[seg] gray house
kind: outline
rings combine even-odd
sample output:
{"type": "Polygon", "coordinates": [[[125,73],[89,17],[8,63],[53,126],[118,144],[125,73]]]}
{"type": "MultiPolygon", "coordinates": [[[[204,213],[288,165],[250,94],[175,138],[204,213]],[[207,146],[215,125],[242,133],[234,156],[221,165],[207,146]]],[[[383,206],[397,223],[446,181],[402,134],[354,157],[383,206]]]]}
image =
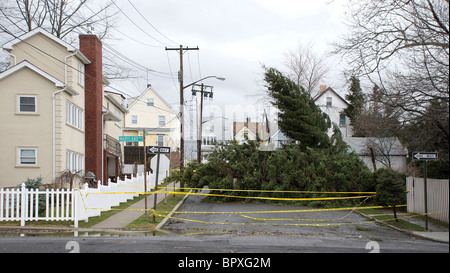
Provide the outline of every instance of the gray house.
{"type": "Polygon", "coordinates": [[[390,168],[402,172],[406,172],[408,151],[396,137],[377,138],[371,137],[367,138],[359,137],[353,137],[349,138],[343,138],[349,147],[349,151],[355,151],[358,155],[371,170],[375,170],[381,168],[390,168]]]}

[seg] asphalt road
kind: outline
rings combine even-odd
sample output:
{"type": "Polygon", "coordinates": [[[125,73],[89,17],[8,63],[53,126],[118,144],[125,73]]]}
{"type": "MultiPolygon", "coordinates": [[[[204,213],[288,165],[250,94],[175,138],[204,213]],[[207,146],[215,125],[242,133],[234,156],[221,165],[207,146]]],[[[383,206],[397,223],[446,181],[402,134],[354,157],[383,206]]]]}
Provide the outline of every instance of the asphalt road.
{"type": "MultiPolygon", "coordinates": [[[[272,234],[254,235],[224,234],[222,235],[204,235],[186,236],[182,235],[168,236],[149,236],[97,237],[93,236],[69,237],[0,237],[0,253],[67,253],[71,252],[88,253],[368,253],[374,250],[369,245],[374,242],[370,238],[349,237],[308,235],[281,235],[275,236],[272,234]]],[[[379,253],[449,253],[448,244],[440,243],[424,240],[405,237],[391,238],[378,241],[375,250],[379,250],[379,253]]]]}
{"type": "Polygon", "coordinates": [[[366,219],[359,215],[348,211],[271,213],[255,213],[259,211],[277,211],[309,209],[296,206],[281,206],[264,204],[236,203],[213,203],[201,202],[201,197],[190,196],[179,211],[211,212],[231,212],[223,214],[188,214],[176,213],[174,217],[195,220],[191,221],[174,219],[165,227],[173,233],[168,235],[136,234],[123,233],[117,234],[101,234],[97,232],[81,233],[76,237],[71,234],[47,234],[47,236],[36,236],[36,234],[13,235],[0,237],[0,253],[66,253],[70,252],[91,253],[253,253],[367,253],[371,252],[390,253],[449,253],[449,245],[418,238],[375,223],[368,223],[366,219]],[[292,220],[276,220],[264,221],[255,218],[273,219],[278,218],[288,218],[292,220]],[[232,212],[246,212],[238,214],[232,212]],[[319,219],[324,221],[311,221],[319,219]]]}

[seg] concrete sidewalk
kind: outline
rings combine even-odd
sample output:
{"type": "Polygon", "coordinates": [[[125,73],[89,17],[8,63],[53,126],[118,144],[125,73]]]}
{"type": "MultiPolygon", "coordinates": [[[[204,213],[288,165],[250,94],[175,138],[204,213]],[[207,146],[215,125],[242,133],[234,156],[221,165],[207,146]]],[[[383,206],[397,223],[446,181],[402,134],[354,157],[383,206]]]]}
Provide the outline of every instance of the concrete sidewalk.
{"type": "MultiPolygon", "coordinates": [[[[381,224],[388,226],[393,229],[415,236],[434,241],[444,243],[449,243],[449,228],[441,225],[435,224],[430,221],[428,223],[428,231],[413,231],[402,229],[387,223],[384,221],[379,221],[372,217],[380,215],[380,214],[371,215],[367,215],[360,212],[357,212],[362,215],[378,222],[381,224]]],[[[404,217],[412,214],[408,213],[398,213],[399,217],[403,220],[422,227],[425,229],[425,221],[423,218],[415,217],[404,217]]],[[[393,212],[387,211],[387,214],[391,214],[393,212]]]]}
{"type": "MultiPolygon", "coordinates": [[[[92,229],[121,229],[126,228],[126,226],[141,216],[145,213],[145,198],[140,201],[132,205],[124,210],[119,212],[99,223],[90,228],[92,229]]],[[[147,203],[148,215],[152,215],[150,210],[153,208],[154,203],[155,193],[147,196],[147,203]]],[[[163,201],[167,194],[162,193],[156,194],[157,198],[157,203],[163,201]]],[[[168,187],[174,187],[175,183],[171,183],[168,187]]]]}

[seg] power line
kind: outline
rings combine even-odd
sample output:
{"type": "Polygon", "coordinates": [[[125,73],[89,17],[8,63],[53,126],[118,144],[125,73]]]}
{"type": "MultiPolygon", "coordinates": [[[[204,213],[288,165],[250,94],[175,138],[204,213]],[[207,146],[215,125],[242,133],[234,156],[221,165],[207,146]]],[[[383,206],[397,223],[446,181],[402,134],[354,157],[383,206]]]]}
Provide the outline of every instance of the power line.
{"type": "Polygon", "coordinates": [[[128,35],[122,32],[118,29],[116,27],[115,31],[116,31],[123,35],[129,39],[130,39],[136,42],[145,46],[151,47],[154,48],[161,48],[162,46],[151,45],[140,41],[135,39],[136,38],[131,37],[128,35]]]}
{"type": "MultiPolygon", "coordinates": [[[[36,50],[41,53],[51,58],[49,59],[55,60],[55,61],[65,65],[70,68],[79,73],[83,73],[85,77],[91,78],[92,79],[97,82],[101,82],[103,85],[103,81],[97,79],[85,73],[85,71],[81,71],[77,68],[79,67],[74,67],[57,58],[51,54],[43,50],[23,39],[11,33],[13,37],[18,39],[22,42],[28,45],[36,50]]],[[[132,95],[125,91],[124,91],[126,88],[122,88],[125,89],[123,90],[117,88],[113,86],[109,85],[108,88],[113,90],[119,93],[127,96],[131,98],[135,98],[137,96],[132,95]]],[[[171,113],[173,112],[156,106],[153,106],[157,109],[171,113]]],[[[138,101],[146,103],[143,99],[139,99],[139,95],[136,99],[138,101]]],[[[119,84],[115,83],[114,84],[121,86],[119,84]]],[[[58,49],[62,51],[59,47],[58,49]]],[[[31,56],[31,55],[27,53],[27,54],[31,56]]]]}
{"type": "Polygon", "coordinates": [[[130,0],[127,1],[131,4],[131,5],[145,21],[155,30],[161,35],[168,40],[175,44],[179,44],[179,43],[174,41],[166,36],[153,26],[142,14],[134,5],[130,0]]]}
{"type": "Polygon", "coordinates": [[[154,40],[158,42],[163,45],[169,45],[166,43],[164,43],[157,39],[151,35],[146,31],[143,29],[127,15],[115,2],[114,0],[110,1],[115,5],[124,16],[132,23],[145,34],[154,40]]]}
{"type": "Polygon", "coordinates": [[[141,64],[140,64],[121,53],[115,49],[111,46],[105,43],[101,43],[107,48],[107,51],[116,56],[120,58],[129,64],[143,71],[148,72],[154,73],[160,76],[159,74],[166,76],[170,76],[168,77],[162,77],[168,79],[173,77],[173,74],[168,72],[161,72],[147,67],[141,64]]]}

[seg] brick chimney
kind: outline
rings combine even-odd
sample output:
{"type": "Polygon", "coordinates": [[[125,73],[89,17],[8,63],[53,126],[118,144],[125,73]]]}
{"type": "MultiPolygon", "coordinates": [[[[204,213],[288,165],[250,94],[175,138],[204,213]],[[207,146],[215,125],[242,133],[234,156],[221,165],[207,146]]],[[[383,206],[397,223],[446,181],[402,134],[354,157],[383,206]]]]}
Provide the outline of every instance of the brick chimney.
{"type": "Polygon", "coordinates": [[[103,153],[102,140],[103,142],[102,129],[103,124],[102,119],[103,91],[103,85],[102,80],[103,76],[102,69],[102,43],[96,35],[79,35],[80,45],[80,51],[92,62],[85,67],[85,169],[86,173],[90,171],[94,173],[97,180],[102,180],[102,159],[103,153]]]}

